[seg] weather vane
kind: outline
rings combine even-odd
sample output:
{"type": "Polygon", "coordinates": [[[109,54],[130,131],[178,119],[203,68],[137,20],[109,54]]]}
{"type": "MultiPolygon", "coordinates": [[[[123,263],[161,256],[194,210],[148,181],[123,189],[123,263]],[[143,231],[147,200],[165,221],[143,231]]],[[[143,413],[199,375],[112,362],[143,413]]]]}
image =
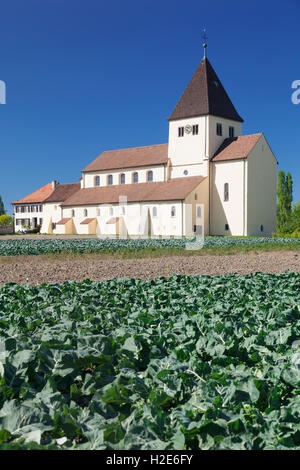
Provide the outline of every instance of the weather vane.
{"type": "Polygon", "coordinates": [[[203,32],[203,36],[202,36],[204,43],[203,42],[204,54],[204,58],[206,58],[206,54],[207,42],[206,42],[208,38],[206,33],[206,29],[204,28],[203,32]]]}

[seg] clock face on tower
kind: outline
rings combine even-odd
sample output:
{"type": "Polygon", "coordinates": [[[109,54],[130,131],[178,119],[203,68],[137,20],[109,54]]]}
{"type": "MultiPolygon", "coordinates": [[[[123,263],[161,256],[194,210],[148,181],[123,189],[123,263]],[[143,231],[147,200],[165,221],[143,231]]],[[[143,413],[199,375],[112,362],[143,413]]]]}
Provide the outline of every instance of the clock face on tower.
{"type": "Polygon", "coordinates": [[[191,133],[192,129],[192,126],[188,124],[185,126],[185,131],[187,134],[191,133]]]}

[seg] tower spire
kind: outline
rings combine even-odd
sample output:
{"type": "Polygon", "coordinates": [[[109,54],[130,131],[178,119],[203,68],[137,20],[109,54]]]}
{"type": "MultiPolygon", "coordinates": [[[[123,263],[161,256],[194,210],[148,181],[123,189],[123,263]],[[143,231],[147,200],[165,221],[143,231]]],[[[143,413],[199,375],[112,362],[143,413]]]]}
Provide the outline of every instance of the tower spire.
{"type": "Polygon", "coordinates": [[[206,54],[207,42],[206,42],[208,38],[206,33],[206,29],[204,28],[203,32],[203,36],[202,36],[204,43],[203,41],[204,55],[204,59],[206,58],[206,54]]]}

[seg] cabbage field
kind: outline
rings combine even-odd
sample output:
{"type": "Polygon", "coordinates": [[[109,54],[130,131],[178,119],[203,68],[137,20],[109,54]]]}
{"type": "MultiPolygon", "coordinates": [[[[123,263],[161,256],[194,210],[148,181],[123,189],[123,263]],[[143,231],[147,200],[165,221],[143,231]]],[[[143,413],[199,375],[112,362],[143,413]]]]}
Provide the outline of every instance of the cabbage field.
{"type": "Polygon", "coordinates": [[[230,274],[216,277],[204,276],[173,276],[167,280],[162,277],[151,280],[117,279],[101,282],[84,281],[80,283],[69,281],[62,284],[44,284],[39,287],[9,283],[0,287],[0,448],[89,449],[300,449],[300,274],[288,271],[283,274],[272,275],[260,273],[246,275],[230,274]]]}
{"type": "MultiPolygon", "coordinates": [[[[99,239],[95,238],[93,239],[17,239],[0,240],[0,256],[27,255],[34,255],[65,252],[74,253],[83,253],[114,252],[117,250],[128,250],[133,252],[145,249],[184,249],[187,241],[191,242],[195,239],[177,238],[145,239],[99,239]]],[[[258,238],[244,237],[240,238],[236,237],[205,237],[204,244],[204,248],[219,247],[245,247],[263,245],[293,245],[300,248],[300,239],[292,238],[270,238],[264,237],[258,238]]],[[[197,244],[194,248],[197,249],[197,244]]]]}

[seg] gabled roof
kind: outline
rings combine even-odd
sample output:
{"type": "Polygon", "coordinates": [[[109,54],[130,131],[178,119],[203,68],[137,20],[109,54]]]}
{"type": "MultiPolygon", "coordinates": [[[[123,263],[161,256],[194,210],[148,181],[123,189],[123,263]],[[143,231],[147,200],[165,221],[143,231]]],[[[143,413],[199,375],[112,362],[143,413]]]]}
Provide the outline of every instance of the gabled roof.
{"type": "Polygon", "coordinates": [[[71,220],[73,219],[71,218],[65,218],[61,219],[59,222],[55,223],[59,225],[64,225],[66,224],[71,220]]]}
{"type": "Polygon", "coordinates": [[[48,198],[44,200],[45,203],[52,202],[62,202],[69,198],[71,196],[76,192],[80,190],[80,183],[66,183],[64,184],[58,184],[52,193],[48,198]]]}
{"type": "Polygon", "coordinates": [[[95,218],[88,218],[84,219],[81,223],[80,221],[80,224],[85,225],[87,225],[91,222],[97,219],[95,218]]]}
{"type": "Polygon", "coordinates": [[[257,134],[240,136],[233,138],[229,138],[225,139],[217,151],[214,155],[211,160],[215,162],[222,161],[230,160],[243,159],[247,158],[251,151],[254,147],[263,134],[259,133],[257,134]]]}
{"type": "Polygon", "coordinates": [[[166,164],[168,159],[168,143],[164,144],[140,147],[115,150],[109,151],[105,151],[98,156],[93,162],[83,169],[83,172],[87,172],[125,168],[131,168],[143,166],[149,166],[153,165],[166,164]]]}
{"type": "Polygon", "coordinates": [[[206,57],[201,62],[168,120],[173,120],[206,115],[212,115],[230,119],[236,121],[243,122],[243,120],[237,112],[213,68],[206,57]]]}
{"type": "Polygon", "coordinates": [[[25,197],[19,200],[13,202],[10,204],[37,203],[41,203],[45,201],[51,194],[53,192],[52,183],[49,183],[44,186],[25,197]]]}
{"type": "Polygon", "coordinates": [[[173,179],[165,182],[157,182],[116,185],[101,187],[95,187],[82,189],[76,193],[63,203],[62,207],[100,204],[119,203],[119,196],[126,196],[128,202],[151,201],[184,200],[205,178],[200,175],[195,177],[185,177],[173,179]]]}

